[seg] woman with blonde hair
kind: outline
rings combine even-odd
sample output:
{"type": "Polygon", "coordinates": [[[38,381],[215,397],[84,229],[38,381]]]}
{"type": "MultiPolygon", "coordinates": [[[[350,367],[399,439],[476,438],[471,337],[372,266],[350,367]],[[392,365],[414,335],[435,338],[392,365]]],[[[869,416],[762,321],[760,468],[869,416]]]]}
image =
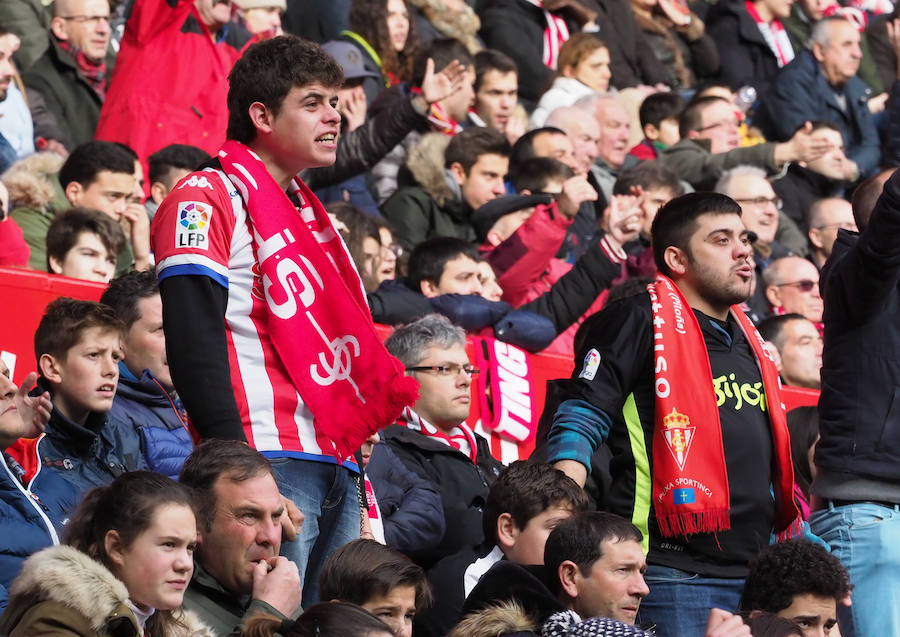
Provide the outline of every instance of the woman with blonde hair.
{"type": "Polygon", "coordinates": [[[574,34],[563,44],[559,52],[557,75],[550,87],[541,97],[530,121],[531,128],[542,127],[550,113],[557,108],[572,105],[580,98],[595,93],[606,93],[610,88],[610,56],[608,46],[594,34],[586,32],[574,34]]]}

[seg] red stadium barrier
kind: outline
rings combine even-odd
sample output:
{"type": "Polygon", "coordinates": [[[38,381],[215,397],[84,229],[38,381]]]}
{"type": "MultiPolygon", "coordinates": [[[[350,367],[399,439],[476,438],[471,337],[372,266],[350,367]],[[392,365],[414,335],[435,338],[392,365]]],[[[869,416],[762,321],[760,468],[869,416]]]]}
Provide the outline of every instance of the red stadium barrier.
{"type": "MultiPolygon", "coordinates": [[[[474,429],[489,439],[492,453],[504,463],[528,457],[533,449],[537,423],[543,408],[548,380],[569,377],[573,368],[572,361],[559,355],[547,354],[535,355],[491,338],[469,337],[467,347],[468,356],[482,371],[473,383],[472,400],[469,422],[474,429]]],[[[35,368],[33,349],[33,336],[47,303],[61,296],[97,301],[105,289],[103,285],[27,270],[0,268],[0,307],[3,315],[0,332],[0,355],[13,372],[13,378],[18,383],[35,368]]],[[[782,397],[788,410],[798,406],[817,404],[818,391],[786,386],[782,397]]],[[[378,326],[379,331],[385,339],[392,331],[389,326],[378,326]]]]}

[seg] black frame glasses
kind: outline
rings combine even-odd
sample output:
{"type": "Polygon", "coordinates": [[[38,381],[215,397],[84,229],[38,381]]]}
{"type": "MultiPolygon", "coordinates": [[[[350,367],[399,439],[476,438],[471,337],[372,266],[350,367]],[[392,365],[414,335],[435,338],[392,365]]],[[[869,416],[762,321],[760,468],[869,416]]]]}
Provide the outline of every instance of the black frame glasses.
{"type": "Polygon", "coordinates": [[[443,377],[456,377],[460,372],[464,372],[470,377],[479,374],[480,370],[468,363],[463,365],[456,363],[447,363],[442,365],[430,365],[406,367],[406,371],[431,372],[443,377]]]}

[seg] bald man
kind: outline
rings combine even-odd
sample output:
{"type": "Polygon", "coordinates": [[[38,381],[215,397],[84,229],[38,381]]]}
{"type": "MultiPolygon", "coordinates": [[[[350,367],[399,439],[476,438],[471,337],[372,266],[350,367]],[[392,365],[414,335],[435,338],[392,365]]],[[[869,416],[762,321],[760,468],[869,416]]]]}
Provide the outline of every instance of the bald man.
{"type": "Polygon", "coordinates": [[[816,324],[821,323],[824,306],[819,290],[819,271],[809,260],[796,256],[788,256],[772,261],[763,272],[763,280],[766,287],[765,294],[774,314],[797,313],[816,324]]]}
{"type": "Polygon", "coordinates": [[[857,228],[850,202],[841,198],[825,198],[818,200],[812,204],[809,210],[808,235],[810,250],[809,258],[816,267],[821,270],[831,253],[839,229],[843,229],[856,232],[857,228]]]}
{"type": "Polygon", "coordinates": [[[22,77],[29,91],[40,94],[53,121],[48,124],[36,125],[35,135],[49,137],[62,136],[61,142],[69,149],[93,139],[105,95],[108,79],[105,58],[111,35],[109,4],[107,0],[55,0],[49,35],[49,48],[22,77]]]}

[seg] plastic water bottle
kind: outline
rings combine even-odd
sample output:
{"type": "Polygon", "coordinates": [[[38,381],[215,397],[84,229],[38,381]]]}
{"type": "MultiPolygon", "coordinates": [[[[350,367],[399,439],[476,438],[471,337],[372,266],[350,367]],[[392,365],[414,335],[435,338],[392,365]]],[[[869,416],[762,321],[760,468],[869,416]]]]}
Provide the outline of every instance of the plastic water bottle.
{"type": "Polygon", "coordinates": [[[757,99],[757,91],[753,86],[745,85],[738,89],[735,99],[735,104],[742,112],[746,113],[753,105],[757,99]]]}

